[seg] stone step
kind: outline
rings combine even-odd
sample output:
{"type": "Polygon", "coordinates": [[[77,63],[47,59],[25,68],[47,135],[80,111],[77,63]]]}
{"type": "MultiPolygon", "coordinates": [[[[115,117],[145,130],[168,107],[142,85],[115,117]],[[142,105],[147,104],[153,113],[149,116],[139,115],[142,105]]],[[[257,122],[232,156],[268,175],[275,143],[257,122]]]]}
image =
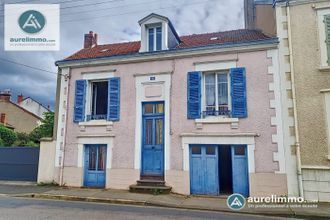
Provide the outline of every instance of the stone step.
{"type": "Polygon", "coordinates": [[[130,192],[140,193],[155,194],[153,195],[164,194],[169,194],[171,191],[172,187],[166,186],[152,186],[136,185],[132,185],[128,188],[130,188],[130,192]]]}
{"type": "Polygon", "coordinates": [[[164,177],[163,176],[155,175],[141,175],[141,180],[159,180],[163,181],[164,179],[164,177]]]}
{"type": "Polygon", "coordinates": [[[165,181],[159,180],[152,180],[145,179],[141,180],[137,180],[137,185],[142,186],[165,186],[165,181]]]}

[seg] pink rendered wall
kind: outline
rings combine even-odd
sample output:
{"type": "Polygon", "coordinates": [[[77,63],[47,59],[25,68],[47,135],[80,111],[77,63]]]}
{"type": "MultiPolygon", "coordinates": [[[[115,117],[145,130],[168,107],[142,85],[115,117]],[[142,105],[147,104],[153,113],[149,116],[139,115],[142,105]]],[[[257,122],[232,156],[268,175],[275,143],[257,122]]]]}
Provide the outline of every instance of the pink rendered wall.
{"type": "MultiPolygon", "coordinates": [[[[206,56],[177,59],[173,60],[114,65],[95,67],[89,67],[72,70],[72,77],[70,78],[68,106],[68,119],[66,141],[66,147],[65,166],[75,166],[77,163],[77,141],[76,136],[80,133],[78,125],[73,122],[74,90],[75,80],[82,78],[81,72],[91,72],[116,69],[115,76],[121,77],[121,95],[120,122],[114,122],[113,132],[116,136],[114,140],[113,157],[112,168],[134,168],[135,128],[135,106],[136,102],[135,85],[135,79],[134,74],[139,74],[163,72],[169,72],[173,71],[172,78],[171,115],[171,161],[171,169],[176,170],[182,169],[182,153],[180,133],[199,132],[254,132],[260,134],[260,137],[256,137],[255,160],[256,172],[273,172],[278,169],[278,164],[273,161],[273,152],[277,152],[277,144],[272,144],[272,134],[276,134],[276,127],[271,126],[271,116],[275,116],[275,110],[270,108],[269,100],[274,98],[274,93],[268,91],[268,84],[273,81],[273,76],[268,74],[268,67],[272,62],[267,58],[266,51],[244,53],[206,56]],[[197,130],[195,126],[195,120],[187,120],[187,72],[194,70],[194,62],[234,59],[238,58],[237,67],[246,67],[247,87],[247,94],[248,118],[239,119],[239,129],[231,129],[230,124],[215,124],[203,125],[203,130],[197,130]]],[[[86,133],[98,133],[98,130],[87,130],[86,133]]]]}

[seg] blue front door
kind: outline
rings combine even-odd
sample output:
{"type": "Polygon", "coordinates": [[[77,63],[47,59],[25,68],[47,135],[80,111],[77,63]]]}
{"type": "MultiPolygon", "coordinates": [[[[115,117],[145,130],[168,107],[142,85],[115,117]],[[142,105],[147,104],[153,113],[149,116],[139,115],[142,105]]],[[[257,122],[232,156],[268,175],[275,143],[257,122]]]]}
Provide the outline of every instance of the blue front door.
{"type": "Polygon", "coordinates": [[[219,194],[219,187],[218,164],[218,150],[217,146],[209,145],[192,145],[190,148],[190,178],[191,194],[217,195],[219,194]]]}
{"type": "Polygon", "coordinates": [[[232,159],[232,168],[233,188],[233,193],[238,193],[246,197],[250,196],[249,195],[249,191],[248,170],[247,153],[247,149],[246,145],[234,145],[231,147],[232,159]]]}
{"type": "Polygon", "coordinates": [[[143,117],[142,148],[142,165],[141,176],[158,176],[162,177],[164,174],[164,102],[147,102],[143,104],[143,112],[142,119],[143,117]]]}
{"type": "Polygon", "coordinates": [[[105,145],[85,145],[84,166],[84,186],[93,187],[105,187],[105,183],[106,161],[106,156],[107,158],[106,152],[107,146],[105,145]]]}

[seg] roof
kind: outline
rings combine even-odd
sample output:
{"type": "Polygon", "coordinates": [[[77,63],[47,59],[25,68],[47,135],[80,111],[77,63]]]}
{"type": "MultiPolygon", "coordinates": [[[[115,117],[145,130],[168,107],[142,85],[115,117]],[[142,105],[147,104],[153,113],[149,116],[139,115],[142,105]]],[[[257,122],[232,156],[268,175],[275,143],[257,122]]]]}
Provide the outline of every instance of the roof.
{"type": "Polygon", "coordinates": [[[43,105],[43,104],[36,100],[31,97],[27,96],[29,97],[26,97],[22,100],[24,101],[28,99],[29,99],[36,103],[48,111],[51,112],[51,110],[47,107],[43,105]]]}
{"type": "MultiPolygon", "coordinates": [[[[205,46],[216,45],[233,44],[234,47],[236,44],[252,42],[261,41],[272,39],[272,37],[266,35],[259,30],[239,29],[240,30],[235,30],[220,32],[209,33],[188,35],[180,37],[181,42],[172,50],[177,50],[191,48],[203,47],[205,46]]],[[[140,45],[140,41],[130,42],[118,43],[102,45],[97,45],[91,48],[87,48],[83,49],[64,59],[63,61],[68,61],[84,59],[91,59],[117,56],[122,55],[133,55],[139,53],[140,45]]]]}
{"type": "Polygon", "coordinates": [[[155,13],[150,13],[150,14],[143,18],[138,21],[138,22],[140,25],[144,22],[152,17],[156,17],[162,20],[169,22],[170,20],[169,18],[155,13]]]}
{"type": "Polygon", "coordinates": [[[257,4],[261,4],[274,5],[272,4],[276,1],[272,0],[254,0],[254,3],[257,4]]]}
{"type": "Polygon", "coordinates": [[[169,18],[155,13],[152,13],[147,16],[143,18],[138,21],[138,22],[141,27],[141,24],[153,17],[155,17],[159,19],[163,20],[167,22],[171,30],[178,42],[181,42],[180,38],[173,25],[170,19],[169,18]]]}

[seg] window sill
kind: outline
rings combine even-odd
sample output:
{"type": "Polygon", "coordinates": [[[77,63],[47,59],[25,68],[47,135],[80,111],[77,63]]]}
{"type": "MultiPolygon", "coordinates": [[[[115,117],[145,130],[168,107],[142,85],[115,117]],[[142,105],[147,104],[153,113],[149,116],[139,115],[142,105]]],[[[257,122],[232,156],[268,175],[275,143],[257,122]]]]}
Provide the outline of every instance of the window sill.
{"type": "Polygon", "coordinates": [[[195,119],[196,128],[198,129],[202,129],[204,123],[205,124],[231,124],[231,128],[233,129],[237,129],[238,128],[238,124],[239,120],[238,118],[229,118],[218,116],[208,116],[208,117],[201,119],[195,119]]]}
{"type": "Polygon", "coordinates": [[[86,127],[97,127],[99,126],[104,127],[102,126],[106,127],[107,132],[108,131],[111,131],[113,127],[113,123],[112,121],[102,120],[90,120],[92,121],[80,122],[79,121],[80,131],[85,131],[86,127]]]}
{"type": "Polygon", "coordinates": [[[320,67],[319,68],[320,73],[321,72],[330,73],[330,66],[322,66],[320,67]]]}
{"type": "Polygon", "coordinates": [[[79,125],[84,126],[104,126],[113,125],[113,122],[112,121],[102,120],[92,120],[84,122],[79,122],[79,125]]]}

